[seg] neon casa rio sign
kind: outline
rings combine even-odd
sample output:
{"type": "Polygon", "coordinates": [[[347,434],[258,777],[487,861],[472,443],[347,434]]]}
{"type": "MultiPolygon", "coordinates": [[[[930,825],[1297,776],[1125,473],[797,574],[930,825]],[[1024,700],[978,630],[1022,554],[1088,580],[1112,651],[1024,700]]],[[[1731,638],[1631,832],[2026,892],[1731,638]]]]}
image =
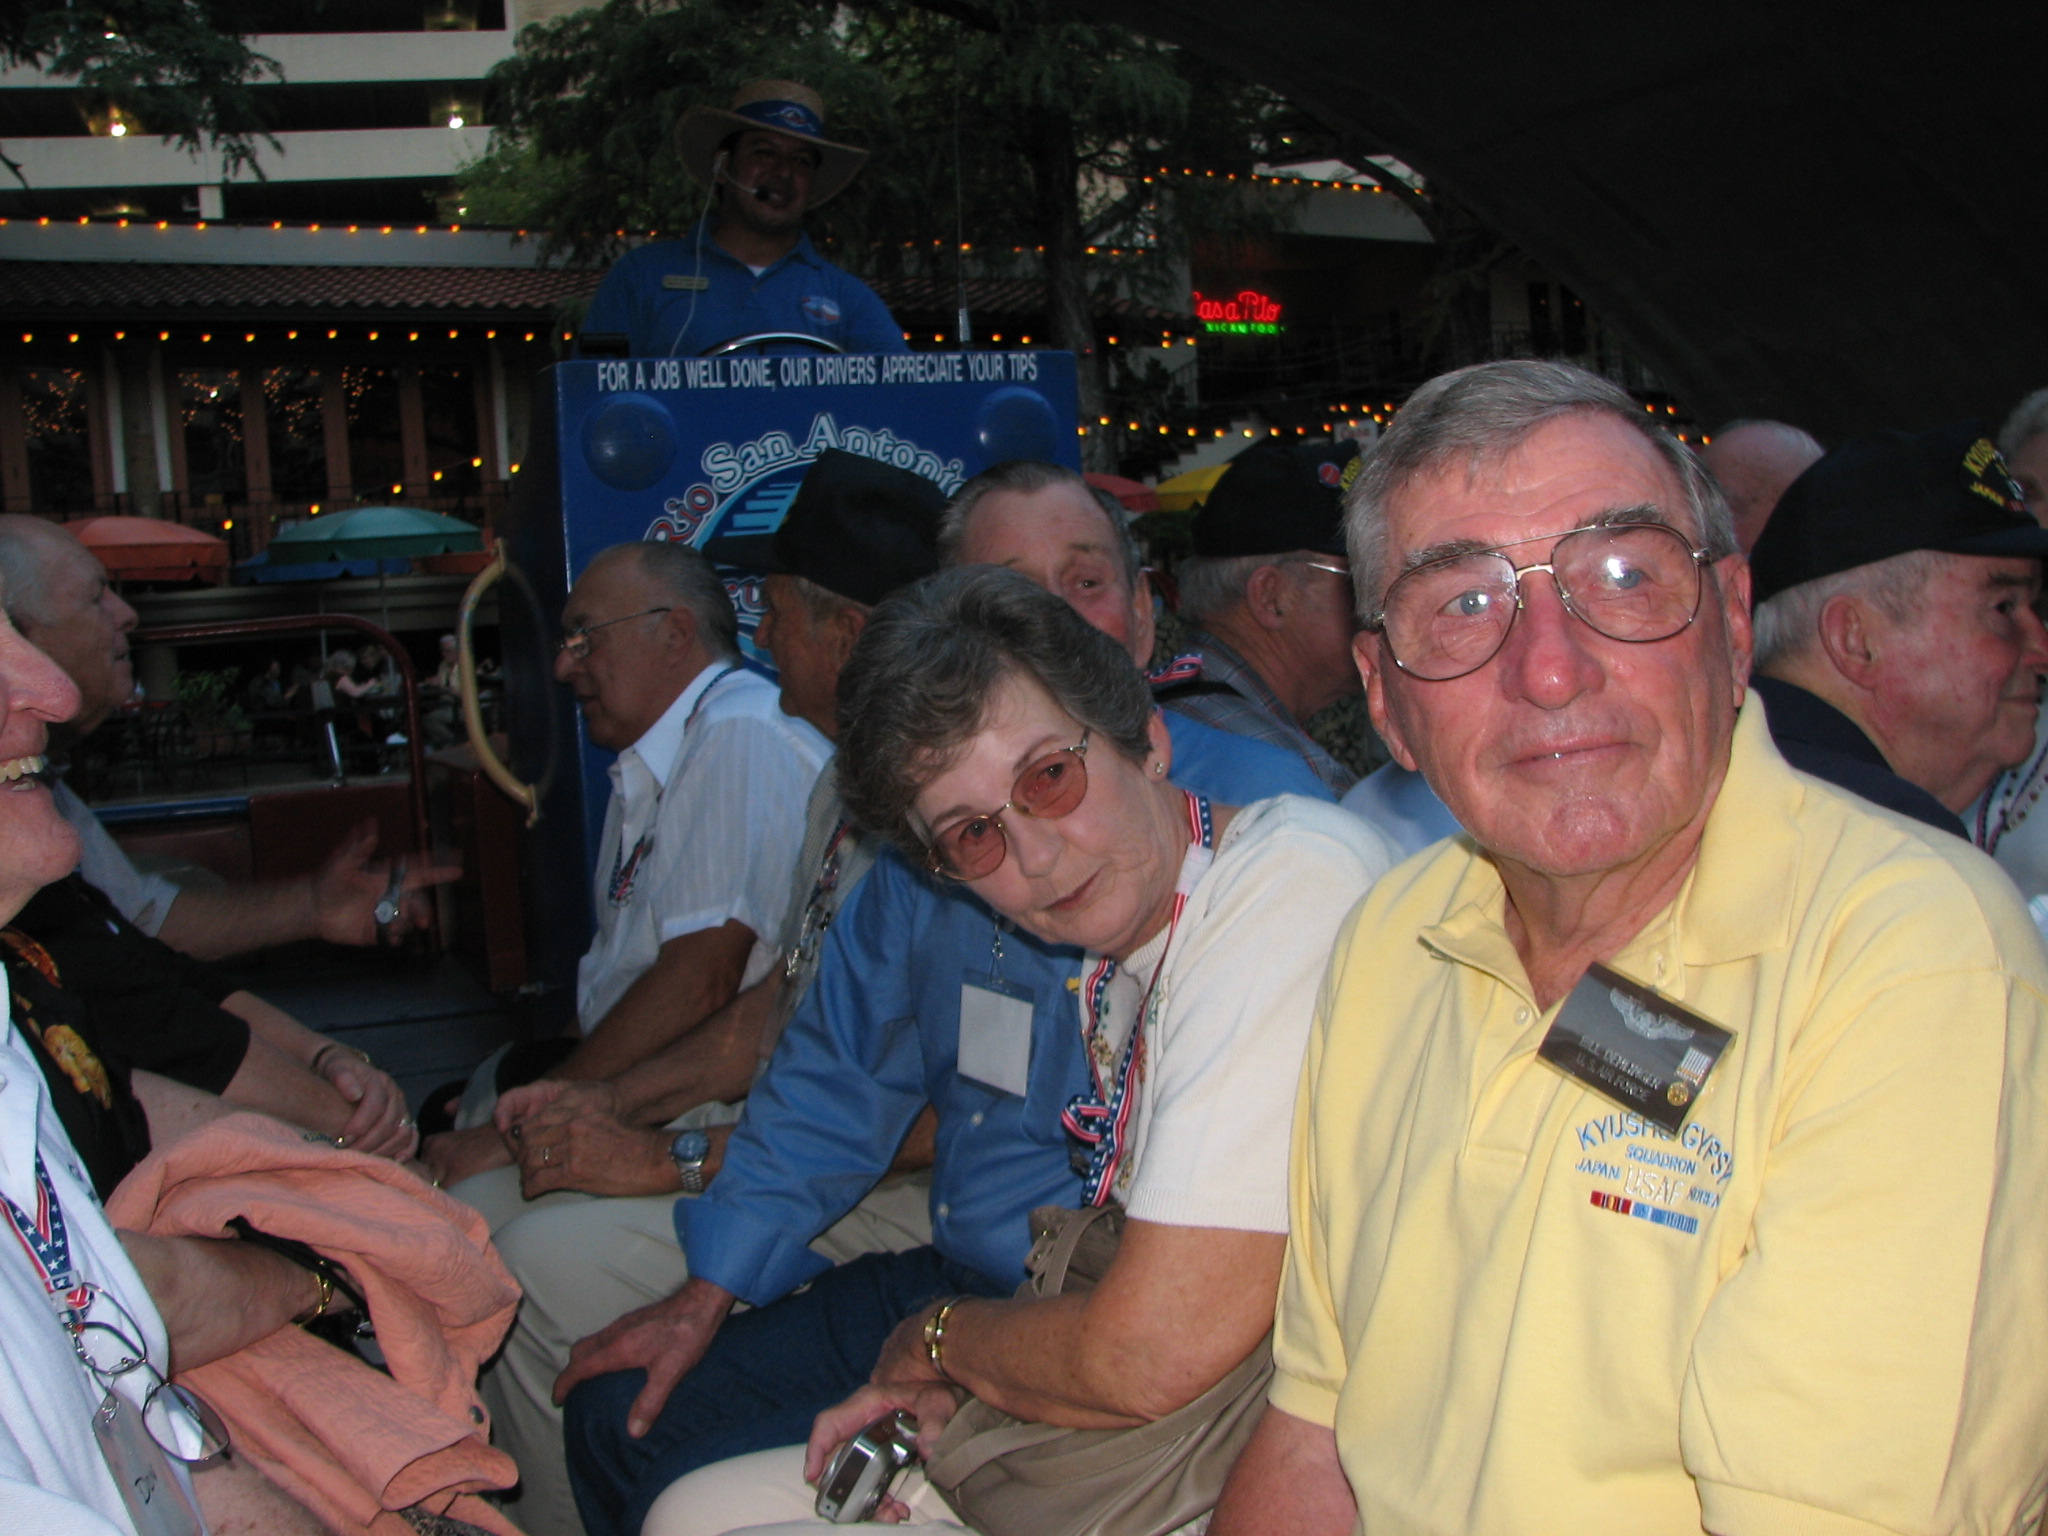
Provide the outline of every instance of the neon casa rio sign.
{"type": "Polygon", "coordinates": [[[1242,291],[1233,300],[1208,299],[1198,290],[1193,293],[1196,317],[1203,323],[1205,331],[1212,334],[1250,334],[1273,335],[1281,333],[1284,327],[1280,320],[1283,306],[1268,295],[1249,290],[1242,291]]]}

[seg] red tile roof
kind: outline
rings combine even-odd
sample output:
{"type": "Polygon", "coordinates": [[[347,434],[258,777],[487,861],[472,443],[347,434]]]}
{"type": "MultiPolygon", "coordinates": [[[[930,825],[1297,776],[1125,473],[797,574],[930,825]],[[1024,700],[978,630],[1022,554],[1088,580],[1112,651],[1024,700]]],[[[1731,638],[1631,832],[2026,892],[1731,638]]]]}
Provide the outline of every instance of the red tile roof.
{"type": "MultiPolygon", "coordinates": [[[[250,319],[318,313],[368,319],[390,318],[427,311],[545,315],[594,291],[603,274],[597,271],[507,267],[176,264],[116,261],[66,262],[29,260],[0,262],[0,313],[49,318],[195,318],[198,311],[250,319]]],[[[983,322],[1044,324],[1045,282],[1028,278],[976,278],[966,284],[970,312],[983,322]]],[[[943,317],[949,327],[960,298],[953,280],[901,276],[874,283],[879,296],[903,320],[943,317]]],[[[1098,310],[1098,320],[1186,322],[1187,316],[1154,307],[1124,302],[1098,310]]]]}
{"type": "Polygon", "coordinates": [[[103,313],[129,318],[200,311],[232,311],[243,317],[313,311],[368,317],[430,311],[547,313],[594,290],[601,272],[509,267],[281,266],[100,262],[9,261],[0,264],[0,311],[85,315],[103,313]]]}

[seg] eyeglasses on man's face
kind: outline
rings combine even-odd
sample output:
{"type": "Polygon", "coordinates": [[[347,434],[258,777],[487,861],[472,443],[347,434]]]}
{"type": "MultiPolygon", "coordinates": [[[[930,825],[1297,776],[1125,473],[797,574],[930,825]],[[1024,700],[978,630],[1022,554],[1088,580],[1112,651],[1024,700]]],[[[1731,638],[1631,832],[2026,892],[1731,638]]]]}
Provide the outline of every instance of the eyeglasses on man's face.
{"type": "Polygon", "coordinates": [[[1085,729],[1076,745],[1044,755],[1027,764],[1013,783],[1010,800],[994,810],[961,818],[932,833],[927,865],[936,874],[959,881],[972,881],[993,874],[1007,857],[1007,839],[1001,817],[1012,810],[1037,819],[1054,820],[1070,814],[1084,801],[1088,786],[1085,759],[1090,731],[1085,729]]]}
{"type": "Polygon", "coordinates": [[[1381,609],[1363,627],[1380,633],[1398,668],[1422,680],[1449,681],[1475,672],[1499,653],[1524,605],[1522,579],[1536,570],[1550,573],[1566,611],[1601,635],[1625,643],[1647,643],[1671,638],[1689,626],[1697,615],[1702,593],[1701,567],[1713,558],[1670,525],[1649,521],[1588,526],[1557,536],[1548,534],[1433,560],[1404,572],[1387,590],[1381,609]],[[1548,562],[1516,565],[1503,550],[1555,539],[1548,562]]]}
{"type": "Polygon", "coordinates": [[[597,623],[578,626],[566,631],[557,648],[559,653],[563,653],[580,662],[589,656],[592,646],[591,637],[601,630],[642,617],[670,612],[670,606],[659,606],[597,623]]]}

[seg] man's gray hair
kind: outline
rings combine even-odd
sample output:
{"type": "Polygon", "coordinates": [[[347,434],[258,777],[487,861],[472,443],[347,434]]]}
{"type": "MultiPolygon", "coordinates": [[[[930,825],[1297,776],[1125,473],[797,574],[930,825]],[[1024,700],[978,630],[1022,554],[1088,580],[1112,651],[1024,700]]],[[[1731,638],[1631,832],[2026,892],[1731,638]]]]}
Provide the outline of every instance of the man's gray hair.
{"type": "Polygon", "coordinates": [[[911,827],[909,813],[919,792],[947,769],[983,727],[992,694],[1007,676],[1033,681],[1091,734],[1091,746],[1141,763],[1150,750],[1149,729],[1155,709],[1149,689],[1118,643],[1080,617],[1070,605],[1014,570],[969,565],[940,573],[893,594],[876,607],[840,678],[838,786],[851,817],[861,826],[888,839],[922,866],[927,844],[911,827]]]}
{"type": "Polygon", "coordinates": [[[851,612],[864,615],[870,611],[870,605],[832,590],[808,578],[789,573],[786,578],[803,602],[814,625],[823,625],[832,622],[842,613],[851,612]]]}
{"type": "Polygon", "coordinates": [[[1949,560],[1963,558],[1919,549],[1824,576],[1784,589],[1757,606],[1754,615],[1754,670],[1767,673],[1807,651],[1818,641],[1822,612],[1836,597],[1853,596],[1868,601],[1895,625],[1914,622],[1918,600],[1929,578],[1949,560]]]}
{"type": "Polygon", "coordinates": [[[1605,414],[1628,425],[1651,445],[1680,483],[1694,526],[1691,531],[1715,560],[1737,552],[1738,547],[1727,502],[1690,450],[1650,420],[1647,412],[1619,387],[1585,370],[1560,362],[1518,359],[1476,365],[1444,374],[1426,383],[1404,405],[1368,460],[1348,498],[1346,531],[1361,615],[1375,614],[1389,582],[1386,511],[1393,497],[1413,480],[1460,462],[1473,469],[1499,462],[1550,421],[1576,414],[1605,414]]]}
{"type": "Polygon", "coordinates": [[[699,549],[681,542],[648,540],[620,547],[631,550],[640,573],[663,598],[693,614],[699,639],[714,656],[731,661],[739,656],[737,618],[730,595],[708,559],[699,549]]]}
{"type": "Polygon", "coordinates": [[[937,536],[937,551],[942,569],[962,564],[961,552],[971,514],[982,499],[996,492],[1030,494],[1060,486],[1075,486],[1101,509],[1112,533],[1111,544],[1121,568],[1127,590],[1134,590],[1143,561],[1125,510],[1113,496],[1087,482],[1082,475],[1061,465],[1040,460],[1010,460],[995,466],[965,483],[951,498],[941,516],[937,536]]]}
{"type": "Polygon", "coordinates": [[[1262,566],[1285,564],[1285,557],[1280,555],[1246,555],[1221,557],[1191,557],[1181,562],[1174,572],[1178,596],[1178,611],[1182,616],[1201,622],[1228,611],[1244,600],[1251,576],[1262,566]]]}
{"type": "Polygon", "coordinates": [[[44,531],[57,529],[62,526],[29,514],[0,515],[0,580],[4,580],[6,615],[13,622],[41,623],[48,615],[38,597],[45,587],[44,569],[51,544],[44,531]]]}
{"type": "Polygon", "coordinates": [[[2032,392],[2022,399],[2007,418],[1998,435],[1998,446],[2002,455],[2009,461],[2034,437],[2048,431],[2048,387],[2032,392]]]}

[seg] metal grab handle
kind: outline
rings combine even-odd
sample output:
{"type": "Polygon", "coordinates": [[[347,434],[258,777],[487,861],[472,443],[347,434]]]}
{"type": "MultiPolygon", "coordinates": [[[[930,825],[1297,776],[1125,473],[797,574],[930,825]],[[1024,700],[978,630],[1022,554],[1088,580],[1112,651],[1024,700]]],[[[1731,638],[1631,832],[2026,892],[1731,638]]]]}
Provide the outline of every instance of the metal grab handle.
{"type": "Polygon", "coordinates": [[[507,560],[503,546],[498,546],[489,564],[473,578],[461,602],[457,625],[459,649],[458,678],[462,711],[467,737],[484,773],[501,791],[528,811],[526,825],[530,828],[539,821],[539,790],[517,778],[492,748],[482,720],[476,675],[472,628],[475,612],[487,590],[506,574],[507,560]]]}
{"type": "Polygon", "coordinates": [[[842,348],[830,340],[805,333],[782,331],[768,331],[734,338],[715,344],[698,355],[702,357],[719,357],[735,352],[744,347],[767,343],[803,343],[816,348],[823,352],[836,354],[842,352],[842,348]]]}

